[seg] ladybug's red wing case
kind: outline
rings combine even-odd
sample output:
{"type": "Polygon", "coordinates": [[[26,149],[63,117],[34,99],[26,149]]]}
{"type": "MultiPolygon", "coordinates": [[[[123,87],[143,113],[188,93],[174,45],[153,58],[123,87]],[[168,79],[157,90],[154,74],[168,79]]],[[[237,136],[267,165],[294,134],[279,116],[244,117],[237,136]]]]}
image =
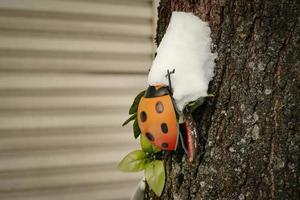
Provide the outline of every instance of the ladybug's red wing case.
{"type": "Polygon", "coordinates": [[[197,130],[197,126],[195,121],[189,109],[187,108],[186,107],[183,111],[184,116],[185,120],[184,125],[186,141],[187,148],[187,152],[188,158],[190,162],[193,162],[196,157],[196,156],[198,153],[199,149],[198,145],[199,141],[197,130]]]}
{"type": "Polygon", "coordinates": [[[164,96],[148,97],[142,97],[139,104],[138,109],[138,122],[141,133],[147,137],[152,144],[163,150],[175,150],[177,146],[178,138],[178,127],[175,110],[173,106],[172,100],[170,95],[162,95],[164,96]]]}

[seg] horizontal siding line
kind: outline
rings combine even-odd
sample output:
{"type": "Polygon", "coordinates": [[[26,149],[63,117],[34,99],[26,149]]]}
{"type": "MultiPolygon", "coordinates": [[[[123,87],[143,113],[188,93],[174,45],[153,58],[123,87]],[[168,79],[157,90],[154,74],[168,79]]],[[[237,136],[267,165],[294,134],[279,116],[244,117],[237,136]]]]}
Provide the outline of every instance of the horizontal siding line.
{"type": "Polygon", "coordinates": [[[18,17],[27,18],[51,19],[65,20],[74,21],[78,21],[99,22],[122,23],[133,24],[149,24],[149,27],[152,23],[152,19],[150,18],[133,17],[125,16],[109,16],[97,14],[81,14],[77,13],[59,12],[44,11],[30,10],[25,10],[27,11],[8,8],[1,8],[0,6],[0,16],[18,17]]]}
{"type": "Polygon", "coordinates": [[[146,69],[145,65],[150,65],[152,60],[151,54],[129,54],[107,53],[101,54],[103,53],[90,52],[90,55],[84,56],[89,52],[83,52],[55,51],[44,51],[36,54],[36,51],[28,51],[27,53],[23,52],[23,53],[19,50],[13,50],[9,51],[9,50],[5,53],[3,52],[7,49],[0,49],[0,64],[3,68],[5,62],[17,63],[21,61],[35,63],[37,63],[43,66],[47,66],[46,64],[42,65],[44,61],[45,62],[50,62],[57,65],[61,64],[62,66],[70,64],[80,66],[84,64],[87,65],[98,64],[100,69],[100,67],[105,68],[106,65],[124,65],[128,67],[132,65],[139,65],[139,69],[144,67],[146,69]],[[62,55],[59,55],[60,52],[62,55]],[[65,55],[65,57],[61,56],[65,55]]]}
{"type": "Polygon", "coordinates": [[[37,73],[35,74],[46,73],[44,72],[51,74],[74,74],[93,75],[105,75],[103,74],[112,75],[147,75],[148,71],[147,70],[133,71],[127,70],[123,70],[113,71],[115,70],[89,69],[86,70],[82,69],[73,69],[75,70],[69,69],[48,69],[50,68],[42,69],[35,69],[37,68],[31,69],[20,69],[15,67],[13,68],[7,68],[0,66],[0,73],[4,73],[9,74],[9,73],[14,74],[20,74],[18,73],[24,74],[29,73],[27,74],[32,74],[37,73]]]}
{"type": "MultiPolygon", "coordinates": [[[[121,68],[104,69],[91,66],[89,68],[88,66],[84,69],[85,66],[79,67],[73,69],[68,67],[64,68],[58,68],[64,66],[59,66],[59,67],[54,65],[52,69],[48,66],[39,68],[38,66],[26,66],[24,62],[22,66],[18,66],[17,64],[13,63],[15,65],[7,65],[11,63],[9,62],[1,62],[2,59],[0,57],[0,73],[11,74],[22,74],[24,75],[29,74],[33,75],[34,74],[43,74],[41,73],[56,74],[77,75],[81,74],[82,75],[142,75],[146,76],[148,74],[148,70],[145,68],[140,67],[128,69],[128,68],[123,69],[121,68]]],[[[145,65],[143,66],[147,66],[149,65],[145,65]]]]}
{"type": "MultiPolygon", "coordinates": [[[[45,85],[45,87],[41,87],[42,85],[36,87],[28,85],[22,85],[22,82],[16,83],[19,85],[12,85],[10,82],[14,80],[10,80],[6,79],[0,82],[8,84],[7,87],[3,85],[0,85],[0,96],[28,96],[32,95],[34,96],[38,95],[42,96],[65,95],[79,95],[100,94],[104,93],[109,94],[120,91],[122,94],[126,94],[127,92],[132,93],[137,93],[143,90],[146,86],[146,82],[141,84],[137,82],[137,85],[128,85],[127,84],[128,88],[126,88],[125,81],[123,87],[112,86],[106,85],[102,87],[96,84],[93,84],[86,86],[83,85],[79,87],[73,86],[66,86],[52,85],[54,86],[45,85]],[[145,84],[145,87],[141,87],[144,86],[145,84]]],[[[94,74],[85,74],[88,75],[96,75],[94,74]]],[[[119,74],[122,75],[127,75],[125,74],[119,74]]],[[[34,73],[30,75],[35,75],[34,73]]],[[[72,75],[71,73],[67,75],[72,75]]],[[[140,75],[139,73],[135,75],[140,75]]],[[[1,76],[0,79],[1,81],[1,76]]],[[[131,77],[134,78],[136,77],[131,77]]]]}
{"type": "MultiPolygon", "coordinates": [[[[39,193],[41,196],[50,195],[53,197],[55,194],[64,193],[62,194],[75,193],[81,193],[86,191],[89,192],[93,190],[101,191],[110,190],[112,190],[108,192],[111,194],[116,191],[116,187],[118,189],[118,193],[122,191],[123,188],[125,190],[122,192],[128,191],[133,186],[137,185],[137,178],[132,178],[134,179],[103,184],[96,183],[92,184],[88,184],[72,186],[57,187],[47,188],[48,187],[41,188],[37,189],[39,190],[31,189],[20,191],[11,191],[2,192],[0,193],[0,197],[1,199],[5,199],[10,197],[14,198],[21,197],[21,199],[25,199],[23,198],[30,195],[38,196],[39,193]]],[[[54,198],[49,198],[52,199],[54,198]]]]}
{"type": "Polygon", "coordinates": [[[131,35],[135,36],[152,38],[153,36],[151,26],[144,24],[134,24],[122,23],[100,22],[87,22],[62,20],[48,19],[42,19],[13,17],[3,16],[0,15],[0,28],[10,30],[40,31],[45,32],[49,31],[50,32],[62,32],[73,33],[90,34],[94,35],[103,33],[108,34],[131,35]]]}
{"type": "MultiPolygon", "coordinates": [[[[138,146],[132,141],[131,141],[129,136],[126,140],[125,134],[124,132],[124,137],[120,138],[120,139],[113,142],[105,142],[98,140],[92,141],[91,139],[89,140],[77,142],[74,140],[63,143],[63,141],[58,140],[51,140],[51,137],[42,139],[36,139],[31,142],[27,139],[27,143],[23,144],[19,141],[13,141],[9,142],[8,139],[4,139],[7,144],[8,145],[4,145],[2,141],[1,143],[3,146],[0,147],[0,157],[2,154],[19,153],[26,153],[45,152],[49,151],[52,152],[53,150],[58,151],[72,150],[76,152],[77,151],[83,149],[95,148],[101,146],[103,152],[107,151],[114,146],[118,146],[118,148],[126,147],[130,146],[134,149],[138,149],[133,147],[138,146]],[[38,144],[31,144],[35,141],[39,141],[42,143],[38,144]],[[49,143],[46,142],[46,140],[49,140],[49,143]],[[58,143],[59,144],[55,144],[55,141],[58,143]]],[[[128,136],[132,135],[128,133],[126,136],[128,136]]]]}
{"type": "Polygon", "coordinates": [[[30,176],[34,176],[38,175],[47,174],[52,175],[50,174],[69,173],[74,173],[79,172],[90,171],[107,170],[112,169],[112,166],[117,166],[119,162],[112,162],[110,163],[88,164],[84,165],[74,165],[70,166],[54,167],[35,169],[28,169],[12,170],[8,169],[0,172],[0,179],[3,178],[7,178],[5,179],[15,176],[23,176],[21,175],[30,176]]]}
{"type": "MultiPolygon", "coordinates": [[[[99,190],[100,189],[80,190],[72,191],[72,189],[65,191],[60,192],[58,191],[51,192],[51,191],[41,192],[35,191],[37,192],[19,193],[15,195],[16,194],[11,194],[3,196],[1,194],[0,198],[2,198],[6,200],[54,200],[52,199],[59,200],[81,200],[85,199],[102,200],[119,200],[130,199],[135,187],[136,187],[136,183],[130,183],[130,184],[118,189],[116,193],[115,189],[111,188],[99,190]]],[[[113,187],[119,187],[117,186],[119,185],[115,186],[113,187]]]]}
{"type": "MultiPolygon", "coordinates": [[[[93,148],[102,147],[101,151],[105,152],[109,151],[109,149],[117,145],[119,149],[122,148],[132,147],[133,150],[138,149],[137,144],[134,143],[134,141],[130,141],[129,137],[126,140],[125,134],[123,138],[122,136],[123,141],[121,141],[121,137],[119,140],[112,142],[108,143],[99,141],[100,140],[94,141],[89,140],[87,141],[81,141],[80,143],[75,141],[69,142],[69,141],[64,144],[63,145],[63,141],[55,140],[51,141],[50,137],[43,140],[40,139],[41,143],[41,144],[32,145],[33,141],[38,141],[38,139],[34,140],[31,142],[27,139],[28,144],[23,144],[17,141],[14,144],[12,140],[9,144],[7,139],[6,138],[7,145],[5,145],[1,142],[3,146],[1,146],[0,151],[0,156],[3,155],[7,154],[30,153],[37,153],[35,152],[43,153],[48,152],[59,151],[63,152],[68,150],[72,150],[75,152],[80,150],[93,148]],[[48,138],[49,142],[49,143],[45,142],[48,138]],[[55,141],[59,144],[54,144],[55,141]]],[[[129,136],[130,135],[128,133],[127,136],[129,136]]]]}
{"type": "Polygon", "coordinates": [[[50,176],[30,177],[20,177],[19,183],[16,179],[8,180],[2,180],[2,182],[6,184],[0,185],[0,193],[3,192],[3,193],[17,191],[23,191],[42,190],[46,188],[49,189],[61,188],[68,187],[66,188],[74,187],[78,187],[84,185],[92,185],[90,184],[103,185],[107,184],[110,185],[124,181],[136,181],[138,184],[137,176],[132,176],[128,174],[122,174],[119,172],[116,173],[116,170],[112,171],[113,170],[107,171],[102,171],[98,170],[98,171],[92,173],[87,171],[84,173],[80,173],[75,175],[66,173],[67,174],[54,175],[50,176]],[[119,176],[113,176],[117,174],[119,176]]]}
{"type": "Polygon", "coordinates": [[[0,157],[2,155],[1,154],[14,153],[28,153],[52,151],[55,150],[60,151],[71,150],[75,151],[83,149],[95,148],[100,146],[103,147],[104,151],[112,147],[112,145],[118,145],[118,148],[133,146],[133,141],[127,140],[129,141],[123,140],[125,141],[115,141],[110,143],[100,142],[102,141],[97,141],[73,144],[66,142],[66,144],[50,144],[44,143],[43,142],[44,146],[41,145],[31,146],[22,145],[17,147],[16,145],[11,146],[10,148],[0,147],[0,157]]]}
{"type": "Polygon", "coordinates": [[[50,73],[65,73],[76,74],[80,73],[85,74],[96,74],[119,75],[123,74],[144,75],[146,76],[150,67],[151,63],[150,59],[141,60],[133,59],[132,60],[126,59],[113,59],[109,58],[103,59],[91,59],[79,58],[75,59],[71,58],[63,58],[25,57],[18,57],[15,55],[16,57],[8,56],[10,57],[0,56],[0,70],[4,73],[41,73],[45,72],[50,73]]]}
{"type": "Polygon", "coordinates": [[[130,5],[111,5],[103,3],[93,3],[87,4],[84,2],[69,2],[57,0],[46,0],[42,1],[38,0],[26,0],[26,3],[22,0],[1,0],[0,8],[5,9],[13,9],[21,11],[37,11],[46,12],[63,13],[67,13],[87,15],[91,14],[94,15],[102,15],[110,17],[110,16],[115,17],[132,17],[148,19],[152,19],[152,9],[150,6],[146,7],[142,7],[130,5]]]}
{"type": "MultiPolygon", "coordinates": [[[[86,143],[95,139],[101,141],[106,144],[113,143],[112,138],[113,139],[119,142],[130,142],[132,145],[134,142],[133,137],[132,124],[130,123],[127,128],[121,127],[121,125],[118,129],[114,126],[114,130],[110,130],[98,129],[98,132],[92,132],[87,130],[79,132],[71,133],[69,129],[68,132],[59,131],[57,132],[53,132],[50,134],[46,134],[50,132],[37,132],[35,129],[35,132],[29,133],[22,132],[22,133],[18,132],[14,132],[14,134],[11,132],[7,133],[3,133],[3,131],[0,133],[1,137],[0,143],[1,143],[7,146],[8,143],[22,143],[27,146],[27,141],[31,143],[34,141],[38,141],[47,142],[47,139],[55,145],[55,141],[62,142],[67,138],[67,144],[77,144],[81,144],[86,143]],[[84,140],[81,143],[80,139],[84,140]]],[[[5,147],[0,147],[1,149],[5,147]]],[[[14,131],[16,130],[11,130],[14,131]]]]}
{"type": "Polygon", "coordinates": [[[95,41],[86,39],[75,40],[70,39],[54,38],[29,37],[27,36],[17,37],[6,35],[1,35],[0,40],[0,48],[3,49],[20,50],[25,51],[30,50],[41,51],[39,50],[64,51],[71,51],[80,52],[84,51],[104,52],[118,53],[119,54],[126,53],[139,54],[140,52],[144,54],[152,54],[153,50],[152,42],[150,40],[147,42],[120,41],[99,40],[95,41]]]}
{"type": "Polygon", "coordinates": [[[114,52],[108,52],[86,51],[78,51],[56,50],[42,50],[26,49],[26,51],[19,49],[0,48],[0,57],[9,57],[14,58],[19,57],[46,58],[56,58],[73,59],[77,60],[78,59],[89,59],[98,60],[105,59],[126,60],[152,60],[153,56],[151,55],[152,54],[139,52],[140,53],[132,53],[124,52],[120,53],[114,52]]]}
{"type": "MultiPolygon", "coordinates": [[[[135,145],[133,140],[132,146],[114,146],[113,150],[104,151],[102,150],[106,150],[101,146],[97,145],[98,146],[88,146],[81,148],[74,149],[72,148],[44,150],[43,149],[34,151],[32,152],[23,152],[25,151],[14,153],[16,152],[1,152],[0,154],[0,158],[16,159],[17,158],[26,159],[30,157],[34,159],[38,156],[40,156],[47,159],[47,157],[52,155],[60,157],[61,156],[67,156],[72,155],[76,157],[80,154],[87,154],[92,153],[96,155],[98,153],[100,157],[100,153],[103,157],[105,157],[107,153],[107,162],[102,162],[105,163],[116,162],[115,158],[109,158],[109,153],[116,154],[127,154],[127,150],[130,150],[135,145]]],[[[0,170],[1,173],[4,170],[0,170]]],[[[20,166],[15,166],[18,167],[20,166]]]]}
{"type": "Polygon", "coordinates": [[[28,115],[32,116],[37,115],[45,115],[49,116],[58,115],[64,116],[73,115],[87,115],[85,114],[92,115],[97,115],[101,113],[107,113],[111,114],[113,113],[117,114],[126,112],[128,110],[128,106],[118,105],[104,106],[98,105],[100,106],[90,106],[86,105],[88,106],[68,107],[59,107],[37,108],[6,108],[0,108],[0,117],[4,116],[23,115],[28,115]]]}
{"type": "Polygon", "coordinates": [[[3,96],[55,96],[60,95],[62,96],[79,95],[102,94],[111,94],[115,92],[119,92],[121,94],[137,94],[146,88],[147,87],[140,87],[143,85],[138,85],[135,87],[131,87],[125,88],[125,86],[119,88],[106,86],[105,88],[99,87],[77,87],[79,88],[73,87],[49,87],[45,88],[25,87],[0,87],[0,97],[3,96]]]}
{"type": "Polygon", "coordinates": [[[139,149],[139,147],[134,148],[135,144],[131,146],[114,146],[114,148],[104,152],[100,147],[94,148],[84,148],[76,149],[76,151],[68,149],[59,150],[43,151],[26,152],[10,153],[4,153],[0,154],[1,163],[0,167],[0,171],[7,171],[8,167],[11,170],[32,170],[44,168],[59,167],[66,167],[76,165],[85,165],[105,163],[119,162],[127,153],[135,149],[139,149]]]}
{"type": "MultiPolygon", "coordinates": [[[[52,188],[56,188],[56,186],[66,186],[66,182],[70,182],[70,178],[74,177],[77,180],[70,184],[70,186],[75,186],[85,184],[105,184],[105,183],[109,184],[113,183],[118,182],[117,177],[107,177],[107,175],[112,175],[113,172],[120,177],[119,181],[130,180],[137,180],[137,176],[120,172],[121,171],[117,171],[117,165],[113,165],[108,169],[104,169],[100,168],[96,169],[84,168],[80,171],[71,171],[67,167],[65,172],[58,172],[54,170],[50,170],[47,172],[38,173],[34,173],[28,174],[26,171],[24,175],[19,173],[15,174],[10,174],[10,176],[5,176],[1,177],[1,181],[8,183],[10,185],[0,185],[0,189],[7,191],[7,187],[11,186],[9,189],[20,190],[25,190],[33,188],[32,186],[37,185],[34,181],[38,180],[43,181],[43,179],[47,179],[51,182],[48,185],[43,182],[43,188],[47,187],[52,188]],[[56,178],[61,179],[65,177],[68,179],[62,182],[55,185],[56,180],[52,178],[56,178]],[[18,177],[23,182],[24,186],[20,183],[17,182],[15,187],[11,185],[15,182],[18,177]],[[83,183],[79,183],[78,177],[79,178],[80,176],[84,178],[83,183]],[[29,181],[29,187],[24,184],[29,181]],[[88,179],[89,175],[91,178],[90,182],[88,179]],[[30,178],[32,181],[30,184],[30,178]],[[97,177],[93,177],[93,175],[96,176],[97,177]],[[95,178],[99,178],[98,180],[95,178]]],[[[36,188],[40,188],[38,185],[36,188]]]]}
{"type": "Polygon", "coordinates": [[[48,115],[36,115],[30,114],[24,115],[18,114],[20,115],[0,115],[0,128],[5,130],[10,129],[31,129],[35,127],[40,128],[55,128],[75,126],[95,126],[100,125],[98,126],[105,125],[116,126],[121,125],[128,116],[126,113],[118,113],[120,114],[115,113],[111,114],[112,113],[89,113],[83,114],[85,113],[75,115],[75,114],[64,115],[61,113],[57,113],[55,116],[54,114],[48,115]]]}
{"type": "MultiPolygon", "coordinates": [[[[23,48],[17,47],[8,47],[0,46],[0,57],[6,56],[9,57],[27,57],[31,56],[42,57],[46,57],[62,58],[66,56],[65,58],[72,58],[77,59],[75,58],[81,59],[85,58],[86,59],[109,59],[113,58],[118,60],[121,59],[128,59],[126,60],[135,59],[141,60],[146,59],[153,59],[152,53],[150,53],[150,49],[144,49],[143,51],[139,51],[135,48],[134,50],[128,51],[127,50],[130,46],[130,44],[127,48],[126,43],[120,44],[119,42],[118,46],[122,48],[115,51],[104,51],[104,48],[99,50],[85,49],[86,50],[78,49],[74,50],[58,48],[44,49],[30,48],[30,46],[26,48],[22,47],[23,48]],[[61,53],[61,55],[58,54],[61,53]]],[[[148,44],[135,44],[140,46],[139,49],[143,46],[148,44]]],[[[100,48],[98,45],[97,48],[100,48]]],[[[95,43],[94,46],[95,48],[95,43]]]]}
{"type": "Polygon", "coordinates": [[[5,111],[5,110],[9,111],[20,110],[26,110],[30,109],[37,110],[42,109],[40,110],[47,109],[45,110],[52,109],[56,110],[59,109],[77,109],[82,110],[95,108],[98,109],[103,109],[103,111],[108,111],[111,109],[118,109],[123,110],[124,108],[128,108],[133,100],[134,96],[130,95],[89,95],[91,96],[75,97],[61,97],[59,96],[53,97],[4,97],[0,98],[0,109],[5,111]]]}
{"type": "Polygon", "coordinates": [[[85,184],[69,185],[52,186],[29,188],[21,190],[17,190],[9,189],[11,190],[0,191],[0,198],[2,194],[6,194],[24,192],[31,192],[38,191],[40,192],[52,190],[58,191],[72,189],[76,190],[85,189],[85,188],[88,189],[92,187],[98,187],[99,190],[111,188],[111,187],[114,188],[120,186],[125,186],[128,184],[138,185],[138,181],[136,177],[131,178],[126,180],[115,181],[111,181],[107,180],[107,182],[89,183],[85,184]]]}
{"type": "Polygon", "coordinates": [[[121,94],[128,94],[137,95],[140,91],[144,90],[139,87],[135,88],[121,88],[117,89],[101,88],[65,88],[61,87],[63,88],[48,88],[44,89],[30,88],[22,88],[24,89],[17,88],[11,89],[13,88],[7,89],[1,88],[0,91],[0,97],[5,96],[13,97],[22,96],[73,96],[77,96],[94,95],[98,95],[107,94],[108,95],[116,93],[121,94]]]}
{"type": "Polygon", "coordinates": [[[114,90],[123,89],[125,90],[130,88],[133,89],[143,88],[147,86],[147,77],[143,75],[128,75],[124,74],[120,75],[93,74],[86,75],[84,74],[50,74],[46,73],[32,74],[22,74],[0,73],[0,88],[3,89],[52,89],[56,89],[69,88],[70,90],[79,89],[91,88],[96,89],[107,89],[114,90]]]}
{"type": "Polygon", "coordinates": [[[69,127],[53,128],[44,128],[22,129],[4,129],[0,130],[0,137],[3,138],[23,137],[26,136],[30,137],[37,136],[37,135],[43,137],[43,136],[52,135],[55,137],[61,135],[70,136],[77,135],[81,135],[85,133],[90,134],[98,134],[102,132],[111,134],[112,135],[117,135],[121,132],[122,132],[126,134],[128,132],[132,132],[132,122],[127,125],[128,126],[122,127],[121,125],[109,126],[73,126],[69,127]]]}
{"type": "Polygon", "coordinates": [[[100,146],[101,146],[103,152],[104,149],[104,151],[112,147],[112,145],[117,145],[119,149],[120,148],[124,147],[133,146],[131,141],[114,141],[113,143],[107,144],[100,141],[96,142],[95,140],[93,143],[79,144],[69,144],[53,145],[35,146],[30,146],[21,147],[11,146],[11,148],[4,148],[0,147],[0,158],[2,154],[6,154],[15,153],[15,154],[20,153],[30,153],[41,152],[45,152],[49,151],[50,152],[54,150],[57,151],[62,151],[71,150],[75,152],[82,149],[96,148],[100,146]]]}
{"type": "Polygon", "coordinates": [[[0,193],[7,193],[18,192],[33,191],[42,190],[40,191],[47,190],[52,190],[61,189],[63,190],[69,188],[80,188],[95,185],[101,187],[103,184],[107,189],[108,185],[120,184],[120,182],[131,182],[136,184],[137,186],[138,182],[138,178],[133,176],[134,177],[127,177],[122,180],[118,181],[114,180],[110,180],[108,177],[104,177],[106,178],[104,181],[100,179],[98,180],[100,181],[96,181],[84,183],[67,184],[63,185],[64,184],[56,185],[51,185],[39,186],[23,188],[16,189],[14,188],[9,188],[5,190],[0,190],[0,193]]]}
{"type": "MultiPolygon", "coordinates": [[[[131,84],[134,83],[142,83],[140,82],[146,80],[147,77],[143,75],[123,74],[118,75],[112,74],[88,74],[90,75],[81,74],[71,75],[73,74],[67,75],[63,75],[59,73],[45,73],[35,74],[19,73],[15,74],[9,73],[0,73],[0,78],[6,78],[25,77],[29,79],[32,78],[42,79],[46,78],[47,81],[52,80],[50,81],[55,80],[63,78],[67,78],[71,80],[85,80],[86,78],[90,81],[99,81],[100,84],[102,80],[98,80],[100,79],[104,79],[104,80],[108,79],[111,81],[106,83],[108,86],[110,82],[112,83],[117,80],[120,81],[126,81],[131,84]],[[132,80],[132,79],[136,79],[137,80],[132,80]]],[[[68,81],[67,84],[69,83],[68,81]]]]}
{"type": "Polygon", "coordinates": [[[23,103],[21,102],[17,104],[15,104],[7,105],[6,107],[1,105],[0,108],[0,116],[19,115],[49,115],[62,114],[63,116],[68,115],[74,114],[78,115],[83,114],[89,114],[110,113],[122,113],[127,112],[127,111],[129,107],[128,105],[120,105],[116,104],[112,105],[88,105],[80,105],[62,106],[54,104],[54,105],[41,106],[37,106],[31,105],[27,106],[19,105],[23,103]]]}
{"type": "Polygon", "coordinates": [[[150,0],[64,0],[62,1],[77,2],[94,3],[104,3],[114,5],[131,5],[145,7],[145,6],[150,7],[152,6],[152,1],[150,0]]]}
{"type": "Polygon", "coordinates": [[[113,41],[117,41],[121,42],[125,41],[140,42],[151,42],[153,41],[151,36],[145,36],[136,34],[125,34],[109,33],[105,33],[105,31],[101,32],[86,32],[61,31],[39,30],[32,30],[24,29],[12,28],[14,29],[2,28],[0,26],[0,37],[6,35],[12,37],[24,37],[45,38],[52,38],[72,40],[74,39],[79,40],[77,39],[86,40],[92,40],[99,41],[97,40],[113,41]]]}

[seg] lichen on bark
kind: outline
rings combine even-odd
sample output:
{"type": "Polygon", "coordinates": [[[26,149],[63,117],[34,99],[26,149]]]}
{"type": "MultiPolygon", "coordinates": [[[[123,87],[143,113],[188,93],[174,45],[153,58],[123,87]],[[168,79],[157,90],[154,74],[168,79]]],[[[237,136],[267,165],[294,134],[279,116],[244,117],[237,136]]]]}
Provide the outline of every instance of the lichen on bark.
{"type": "Polygon", "coordinates": [[[207,98],[206,103],[193,113],[198,125],[202,140],[199,144],[202,148],[202,152],[193,164],[188,163],[186,157],[181,149],[169,154],[166,158],[166,168],[167,176],[165,188],[161,197],[157,197],[147,187],[144,199],[173,199],[177,200],[208,199],[299,199],[299,107],[300,97],[299,92],[300,70],[300,2],[296,0],[257,0],[253,1],[241,0],[161,0],[158,10],[158,21],[156,43],[159,44],[167,27],[172,11],[192,12],[210,25],[212,32],[211,36],[213,40],[212,48],[219,53],[213,79],[210,84],[209,91],[214,97],[207,98]]]}

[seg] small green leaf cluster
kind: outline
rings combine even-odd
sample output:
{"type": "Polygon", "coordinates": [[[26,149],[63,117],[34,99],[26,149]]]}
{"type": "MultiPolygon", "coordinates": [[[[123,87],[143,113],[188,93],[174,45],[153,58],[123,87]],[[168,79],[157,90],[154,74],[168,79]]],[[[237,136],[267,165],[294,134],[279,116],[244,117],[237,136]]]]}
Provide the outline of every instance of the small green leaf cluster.
{"type": "Polygon", "coordinates": [[[141,149],[133,151],[126,155],[118,165],[118,169],[127,172],[136,172],[144,170],[145,177],[147,182],[149,186],[154,192],[158,196],[160,196],[163,190],[165,183],[165,172],[164,163],[161,159],[161,150],[155,146],[151,144],[149,140],[143,135],[142,135],[138,125],[137,116],[137,111],[140,100],[144,95],[145,91],[143,91],[137,95],[129,111],[130,117],[124,122],[122,126],[124,126],[130,122],[134,120],[133,127],[134,137],[137,138],[140,136],[140,141],[141,149]]]}
{"type": "Polygon", "coordinates": [[[123,126],[127,125],[129,122],[134,121],[133,126],[133,131],[135,139],[138,138],[141,132],[138,125],[137,116],[138,105],[140,101],[140,99],[144,96],[145,92],[145,90],[141,92],[135,97],[134,101],[131,106],[129,110],[129,115],[132,115],[121,125],[123,126]]]}
{"type": "Polygon", "coordinates": [[[148,140],[141,134],[140,139],[142,149],[133,151],[126,155],[119,164],[118,167],[121,170],[127,172],[136,172],[144,170],[145,177],[149,187],[153,190],[156,195],[160,196],[163,190],[165,183],[165,175],[164,162],[158,159],[160,149],[152,145],[148,140]]]}

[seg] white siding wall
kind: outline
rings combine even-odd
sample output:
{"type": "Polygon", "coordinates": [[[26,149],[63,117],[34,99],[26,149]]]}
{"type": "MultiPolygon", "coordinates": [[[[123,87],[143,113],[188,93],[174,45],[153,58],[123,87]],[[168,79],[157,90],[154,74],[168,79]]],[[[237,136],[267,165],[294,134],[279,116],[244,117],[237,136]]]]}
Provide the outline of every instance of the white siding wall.
{"type": "Polygon", "coordinates": [[[129,174],[117,171],[116,165],[125,154],[137,148],[139,141],[134,141],[131,127],[122,128],[121,124],[127,117],[127,111],[135,95],[146,86],[146,74],[151,61],[153,50],[152,36],[153,32],[153,10],[151,0],[0,0],[0,200],[65,200],[128,199],[142,174],[129,174]]]}

